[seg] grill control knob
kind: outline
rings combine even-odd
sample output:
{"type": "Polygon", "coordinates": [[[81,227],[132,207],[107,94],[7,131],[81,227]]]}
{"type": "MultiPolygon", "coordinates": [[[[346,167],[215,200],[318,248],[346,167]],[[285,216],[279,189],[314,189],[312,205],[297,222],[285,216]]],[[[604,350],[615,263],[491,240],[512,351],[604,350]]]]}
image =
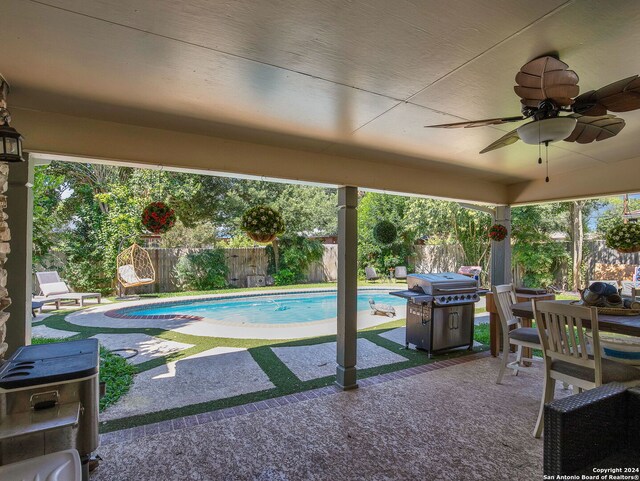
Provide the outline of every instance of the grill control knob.
{"type": "Polygon", "coordinates": [[[440,301],[443,303],[447,302],[446,301],[446,299],[444,296],[440,298],[440,301]]]}

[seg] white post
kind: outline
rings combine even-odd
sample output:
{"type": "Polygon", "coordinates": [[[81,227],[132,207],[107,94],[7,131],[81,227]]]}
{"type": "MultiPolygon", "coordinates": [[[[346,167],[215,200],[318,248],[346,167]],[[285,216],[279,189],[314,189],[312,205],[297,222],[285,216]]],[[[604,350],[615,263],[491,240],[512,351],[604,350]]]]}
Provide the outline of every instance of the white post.
{"type": "Polygon", "coordinates": [[[510,206],[506,205],[496,206],[494,216],[494,223],[500,224],[506,227],[507,231],[507,236],[502,242],[491,241],[491,285],[498,285],[512,283],[511,258],[511,213],[510,206]]]}
{"type": "Polygon", "coordinates": [[[357,354],[357,197],[357,187],[346,186],[338,189],[338,282],[337,305],[337,357],[336,384],[344,390],[357,388],[356,358],[357,354]]]}

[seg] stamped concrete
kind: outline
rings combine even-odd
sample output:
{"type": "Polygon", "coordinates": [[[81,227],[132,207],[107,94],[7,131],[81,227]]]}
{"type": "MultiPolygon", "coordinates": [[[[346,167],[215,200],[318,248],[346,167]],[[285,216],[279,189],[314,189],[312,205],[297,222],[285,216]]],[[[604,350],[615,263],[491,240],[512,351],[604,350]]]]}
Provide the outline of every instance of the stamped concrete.
{"type": "Polygon", "coordinates": [[[99,415],[101,420],[110,420],[195,404],[273,388],[275,387],[246,349],[218,347],[192,356],[145,371],[136,375],[130,391],[114,405],[99,415]]]}
{"type": "Polygon", "coordinates": [[[61,339],[70,337],[74,336],[78,334],[78,332],[74,332],[50,328],[44,325],[33,325],[32,328],[32,337],[37,338],[50,338],[61,339]]]}
{"type": "MultiPolygon", "coordinates": [[[[335,374],[336,364],[336,342],[331,342],[309,346],[289,347],[273,347],[272,350],[289,369],[302,381],[306,381],[335,374]]],[[[369,340],[360,338],[357,342],[357,367],[361,369],[375,367],[405,361],[406,358],[379,346],[369,340]]]]}
{"type": "MultiPolygon", "coordinates": [[[[516,479],[525,481],[542,480],[542,440],[531,437],[542,392],[542,370],[536,366],[521,372],[519,376],[506,376],[502,385],[494,384],[500,359],[485,357],[478,360],[383,383],[229,418],[220,417],[201,425],[187,425],[181,429],[136,438],[131,436],[117,443],[100,446],[97,451],[104,460],[92,477],[92,481],[116,481],[134,479],[139,481],[198,480],[321,480],[342,481],[363,480],[504,481],[516,479]]],[[[565,396],[571,393],[558,388],[555,396],[565,396]]]]}
{"type": "Polygon", "coordinates": [[[139,353],[127,361],[133,364],[138,364],[160,357],[192,347],[194,345],[165,340],[144,334],[139,334],[98,334],[91,337],[98,339],[101,345],[110,350],[123,349],[135,349],[139,353]]]}

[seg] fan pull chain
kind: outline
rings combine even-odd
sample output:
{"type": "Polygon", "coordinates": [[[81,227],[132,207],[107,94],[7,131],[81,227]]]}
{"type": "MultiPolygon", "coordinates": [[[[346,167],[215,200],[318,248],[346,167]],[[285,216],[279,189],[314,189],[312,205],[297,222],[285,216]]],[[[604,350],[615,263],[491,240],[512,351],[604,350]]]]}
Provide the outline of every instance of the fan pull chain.
{"type": "Polygon", "coordinates": [[[549,141],[545,142],[546,152],[546,177],[545,182],[549,183],[549,168],[548,151],[548,147],[549,141]]]}
{"type": "Polygon", "coordinates": [[[539,136],[539,140],[538,144],[539,148],[539,153],[538,164],[542,164],[541,151],[541,144],[540,139],[541,135],[540,134],[540,130],[541,128],[539,122],[538,124],[539,136]]]}

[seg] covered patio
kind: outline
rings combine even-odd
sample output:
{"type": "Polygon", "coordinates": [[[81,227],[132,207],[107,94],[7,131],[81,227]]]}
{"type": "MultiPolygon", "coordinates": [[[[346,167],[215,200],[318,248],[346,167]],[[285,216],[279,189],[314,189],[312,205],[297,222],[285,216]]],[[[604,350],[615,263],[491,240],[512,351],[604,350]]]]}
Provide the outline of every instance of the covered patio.
{"type": "MultiPolygon", "coordinates": [[[[7,210],[12,249],[6,264],[12,303],[6,329],[7,355],[31,341],[31,272],[32,186],[34,165],[52,160],[114,164],[338,187],[338,295],[336,385],[303,395],[104,434],[99,453],[105,460],[93,479],[409,479],[542,479],[542,442],[530,436],[542,393],[543,374],[536,368],[496,386],[498,359],[476,355],[357,381],[356,278],[358,190],[450,199],[490,212],[507,230],[506,241],[492,243],[491,284],[511,282],[511,206],[640,191],[640,111],[623,112],[626,127],[611,140],[586,144],[559,142],[548,144],[548,169],[538,163],[539,147],[521,142],[480,155],[479,150],[531,119],[470,129],[425,129],[429,125],[520,115],[520,99],[513,91],[514,77],[522,65],[545,54],[557,56],[579,74],[580,93],[639,74],[640,4],[630,1],[527,1],[394,2],[279,2],[141,1],[4,0],[0,12],[7,20],[0,71],[12,85],[8,100],[13,126],[23,134],[27,161],[10,165],[7,210]]],[[[571,393],[558,388],[557,398],[571,393]]]]}

